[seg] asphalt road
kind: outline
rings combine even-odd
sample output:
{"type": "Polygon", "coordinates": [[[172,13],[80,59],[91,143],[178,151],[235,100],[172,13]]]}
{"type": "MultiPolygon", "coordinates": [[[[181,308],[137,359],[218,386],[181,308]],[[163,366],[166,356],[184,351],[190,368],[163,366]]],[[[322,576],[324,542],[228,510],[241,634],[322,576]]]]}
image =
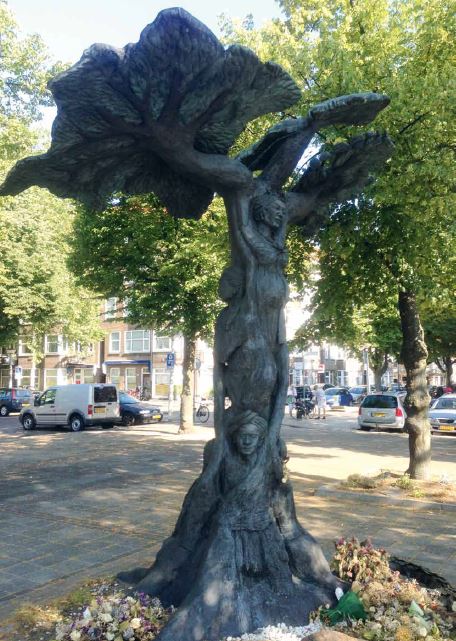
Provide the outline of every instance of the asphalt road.
{"type": "MultiPolygon", "coordinates": [[[[0,621],[24,600],[45,601],[73,587],[88,577],[111,575],[120,570],[151,563],[160,544],[171,533],[186,492],[201,470],[203,444],[214,435],[211,420],[188,435],[178,435],[174,414],[174,422],[108,430],[94,427],[79,433],[71,433],[63,429],[45,429],[24,433],[16,415],[0,419],[0,621]]],[[[333,540],[340,535],[374,536],[375,542],[392,548],[393,553],[421,562],[441,574],[452,565],[455,578],[454,512],[449,516],[439,509],[425,511],[415,504],[409,507],[348,501],[323,496],[318,490],[353,473],[373,473],[382,469],[404,472],[408,459],[408,440],[406,435],[397,433],[368,433],[357,430],[356,409],[350,409],[343,413],[329,412],[327,420],[297,420],[285,417],[283,431],[290,457],[289,467],[293,483],[298,514],[301,521],[319,540],[327,554],[331,553],[333,540]]],[[[456,436],[433,436],[433,475],[456,480],[456,436]]]]}

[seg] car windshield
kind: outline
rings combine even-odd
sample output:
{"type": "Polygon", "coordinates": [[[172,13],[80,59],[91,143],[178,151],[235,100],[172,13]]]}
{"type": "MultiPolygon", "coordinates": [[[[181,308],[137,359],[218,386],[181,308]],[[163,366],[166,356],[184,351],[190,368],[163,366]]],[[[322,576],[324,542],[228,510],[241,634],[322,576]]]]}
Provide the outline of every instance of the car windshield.
{"type": "Polygon", "coordinates": [[[355,388],[350,388],[350,392],[359,394],[364,392],[365,390],[366,392],[366,388],[360,387],[353,387],[355,388]]]}
{"type": "Polygon", "coordinates": [[[331,388],[326,390],[325,389],[325,394],[329,396],[332,395],[338,395],[344,390],[342,390],[339,388],[331,388]]]}
{"type": "Polygon", "coordinates": [[[119,399],[121,403],[138,403],[138,400],[132,396],[128,394],[124,393],[120,393],[120,399],[119,399]]]}
{"type": "Polygon", "coordinates": [[[31,393],[29,390],[18,390],[20,389],[16,390],[16,397],[19,398],[30,398],[32,394],[31,393]]]}
{"type": "Polygon", "coordinates": [[[437,402],[437,403],[433,408],[433,409],[446,410],[456,410],[456,398],[440,398],[437,402]]]}
{"type": "Polygon", "coordinates": [[[398,404],[397,398],[395,396],[377,395],[372,395],[366,397],[362,403],[361,408],[373,408],[380,409],[397,408],[398,404]]]}

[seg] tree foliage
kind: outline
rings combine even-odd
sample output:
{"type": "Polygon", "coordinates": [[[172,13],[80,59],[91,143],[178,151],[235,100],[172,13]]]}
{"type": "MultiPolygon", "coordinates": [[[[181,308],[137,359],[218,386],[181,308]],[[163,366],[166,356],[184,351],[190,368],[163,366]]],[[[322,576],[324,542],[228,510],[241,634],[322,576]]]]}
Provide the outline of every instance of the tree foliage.
{"type": "MultiPolygon", "coordinates": [[[[24,326],[32,326],[35,337],[35,346],[38,353],[42,334],[51,331],[59,331],[85,345],[97,336],[97,305],[91,293],[77,287],[66,265],[72,226],[73,210],[69,202],[62,201],[43,191],[33,189],[15,198],[2,198],[0,208],[0,330],[0,344],[5,345],[15,340],[19,334],[27,331],[24,326]]],[[[25,153],[30,153],[39,145],[41,134],[30,126],[41,119],[40,107],[50,104],[51,97],[46,88],[46,82],[59,66],[50,64],[45,46],[37,35],[20,40],[15,22],[5,3],[0,1],[0,35],[2,48],[0,62],[0,174],[4,175],[12,163],[25,153]]]]}
{"type": "Polygon", "coordinates": [[[221,204],[217,200],[201,221],[172,218],[153,195],[141,197],[121,197],[102,212],[95,212],[80,206],[75,228],[75,243],[70,264],[79,281],[105,296],[117,296],[126,302],[130,322],[155,327],[165,331],[182,333],[186,336],[210,338],[216,315],[220,308],[217,292],[219,276],[227,258],[227,230],[221,204]]]}
{"type": "MultiPolygon", "coordinates": [[[[305,89],[301,105],[304,113],[311,105],[333,96],[368,90],[385,93],[392,101],[375,122],[394,139],[396,149],[387,170],[359,201],[335,210],[330,223],[320,232],[321,262],[333,265],[334,288],[349,284],[350,297],[361,305],[371,301],[380,309],[381,301],[396,295],[400,309],[403,340],[402,356],[408,372],[407,425],[410,435],[411,466],[417,464],[412,473],[427,474],[430,457],[430,437],[426,414],[428,398],[425,386],[424,368],[426,353],[419,316],[433,302],[452,304],[456,288],[455,252],[456,228],[454,213],[456,201],[455,168],[456,135],[454,66],[455,62],[453,43],[456,35],[456,15],[453,2],[448,0],[411,1],[389,0],[354,2],[350,0],[332,0],[322,3],[311,0],[281,0],[287,20],[277,21],[253,35],[241,25],[230,23],[226,27],[230,37],[243,38],[263,56],[272,42],[277,49],[276,59],[285,53],[294,77],[300,79],[305,89]]],[[[350,133],[350,128],[333,127],[316,143],[333,142],[350,133]]],[[[324,304],[331,305],[331,297],[324,304]]]]}

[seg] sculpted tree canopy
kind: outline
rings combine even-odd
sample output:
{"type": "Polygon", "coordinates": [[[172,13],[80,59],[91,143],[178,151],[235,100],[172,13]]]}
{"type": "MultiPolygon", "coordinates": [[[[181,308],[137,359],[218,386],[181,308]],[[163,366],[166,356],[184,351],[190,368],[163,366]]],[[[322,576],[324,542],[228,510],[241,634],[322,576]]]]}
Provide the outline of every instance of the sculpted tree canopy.
{"type": "Polygon", "coordinates": [[[392,152],[392,144],[385,134],[366,133],[322,151],[303,171],[295,173],[302,156],[319,130],[334,125],[367,125],[388,103],[388,97],[371,93],[350,95],[328,100],[312,108],[305,117],[283,119],[256,144],[234,159],[226,154],[249,120],[272,111],[282,111],[298,100],[301,92],[290,76],[275,64],[262,62],[248,49],[234,45],[225,50],[212,33],[181,8],[164,11],[143,32],[139,42],[120,51],[100,44],[89,49],[77,64],[50,84],[59,108],[48,153],[21,161],[9,175],[1,193],[16,193],[32,184],[44,185],[59,195],[78,198],[100,208],[115,190],[131,194],[153,191],[174,217],[200,217],[217,191],[223,197],[228,219],[231,252],[230,263],[221,276],[219,295],[226,304],[216,322],[214,356],[215,438],[205,447],[203,471],[189,491],[172,535],[165,541],[153,565],[122,576],[140,590],[160,597],[165,604],[173,604],[179,608],[160,636],[160,641],[211,641],[281,621],[296,625],[306,620],[310,611],[320,604],[333,601],[336,581],[317,543],[297,520],[291,484],[285,471],[286,447],[280,436],[288,379],[288,360],[283,309],[289,293],[283,271],[287,263],[285,240],[289,223],[300,225],[305,236],[312,235],[326,220],[328,205],[353,196],[369,181],[371,172],[380,168],[392,152]]]}

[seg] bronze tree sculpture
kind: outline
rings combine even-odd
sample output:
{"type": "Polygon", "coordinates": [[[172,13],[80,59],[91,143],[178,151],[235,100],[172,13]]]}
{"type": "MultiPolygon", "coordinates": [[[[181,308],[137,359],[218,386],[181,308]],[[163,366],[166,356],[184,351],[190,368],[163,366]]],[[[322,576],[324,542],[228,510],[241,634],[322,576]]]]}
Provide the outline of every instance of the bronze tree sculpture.
{"type": "Polygon", "coordinates": [[[138,43],[119,50],[101,44],[90,47],[76,65],[56,78],[50,85],[58,108],[49,152],[20,161],[7,177],[0,194],[15,194],[33,184],[46,187],[59,196],[78,198],[90,206],[101,208],[116,191],[132,194],[154,191],[174,217],[201,217],[217,191],[224,199],[230,229],[231,261],[221,277],[220,296],[227,304],[217,320],[215,336],[215,438],[205,447],[203,471],[188,492],[172,536],[165,541],[153,565],[125,575],[139,589],[179,608],[160,636],[160,641],[209,641],[281,621],[293,624],[305,622],[310,610],[333,599],[336,582],[318,544],[297,520],[291,485],[284,472],[286,449],[280,435],[287,386],[288,364],[283,312],[287,297],[285,240],[288,224],[299,224],[306,235],[313,235],[326,220],[329,205],[354,196],[391,154],[392,144],[386,135],[371,133],[361,135],[316,156],[306,169],[294,177],[297,165],[317,132],[326,126],[368,124],[388,103],[387,97],[371,93],[343,96],[317,105],[304,117],[283,119],[256,144],[233,159],[226,154],[248,121],[262,114],[285,109],[300,99],[300,91],[290,76],[274,63],[262,63],[250,50],[235,45],[225,49],[205,26],[180,8],[162,11],[153,23],[145,28],[138,43]],[[231,407],[225,410],[225,396],[229,396],[231,407]]]}

